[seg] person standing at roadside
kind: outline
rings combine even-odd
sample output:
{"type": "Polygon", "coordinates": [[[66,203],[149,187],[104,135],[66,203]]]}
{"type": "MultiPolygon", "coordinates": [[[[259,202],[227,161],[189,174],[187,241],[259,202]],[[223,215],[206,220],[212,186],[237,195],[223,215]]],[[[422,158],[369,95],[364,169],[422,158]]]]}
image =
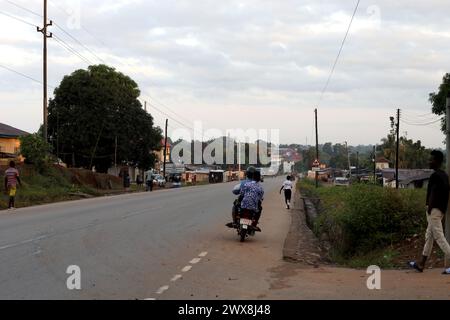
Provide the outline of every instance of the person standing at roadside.
{"type": "Polygon", "coordinates": [[[293,185],[291,176],[288,176],[286,180],[283,184],[280,190],[280,195],[283,190],[284,190],[285,201],[286,205],[286,209],[290,210],[290,205],[292,194],[293,185]]]}
{"type": "MultiPolygon", "coordinates": [[[[428,225],[425,238],[425,244],[422,256],[422,260],[419,264],[414,261],[407,264],[411,267],[420,272],[424,271],[425,265],[432,252],[435,240],[446,256],[450,258],[450,246],[444,235],[442,221],[447,210],[449,197],[449,176],[441,169],[444,159],[444,154],[440,151],[435,150],[431,152],[429,163],[430,167],[435,172],[431,175],[428,186],[426,202],[427,209],[426,214],[428,225]]],[[[442,274],[450,274],[450,269],[446,269],[442,274]]]]}
{"type": "Polygon", "coordinates": [[[15,198],[18,184],[20,187],[21,185],[21,181],[19,175],[19,173],[15,166],[15,162],[14,161],[10,161],[9,167],[5,172],[5,177],[4,182],[5,192],[9,197],[9,203],[8,207],[10,211],[15,209],[15,198]]]}

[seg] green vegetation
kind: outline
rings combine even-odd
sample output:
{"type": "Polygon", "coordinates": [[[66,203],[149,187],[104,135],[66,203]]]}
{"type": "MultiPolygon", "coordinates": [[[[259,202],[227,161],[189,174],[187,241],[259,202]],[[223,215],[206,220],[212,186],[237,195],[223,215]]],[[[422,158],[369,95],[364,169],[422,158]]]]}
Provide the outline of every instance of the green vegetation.
{"type": "Polygon", "coordinates": [[[29,135],[23,136],[20,138],[21,148],[21,155],[25,157],[25,162],[28,164],[33,164],[41,174],[49,167],[49,165],[51,158],[51,146],[43,139],[41,134],[36,133],[29,135]]]}
{"type": "Polygon", "coordinates": [[[105,65],[90,66],[87,70],[76,70],[72,74],[65,76],[54,92],[54,98],[49,101],[48,133],[53,145],[53,152],[58,154],[61,159],[71,167],[81,167],[89,169],[95,166],[97,172],[105,172],[116,162],[134,165],[142,169],[148,169],[154,166],[155,157],[152,151],[159,150],[162,137],[162,130],[154,125],[153,117],[144,110],[139,100],[140,92],[137,84],[129,77],[105,65]]]}
{"type": "Polygon", "coordinates": [[[323,187],[318,189],[314,189],[314,182],[304,180],[299,183],[299,187],[303,195],[314,198],[320,198],[319,215],[314,224],[314,233],[323,240],[327,240],[331,245],[331,256],[336,262],[351,266],[366,266],[373,263],[386,267],[392,266],[397,253],[393,250],[393,246],[416,234],[423,233],[426,226],[425,215],[425,190],[399,190],[383,188],[375,185],[357,184],[350,187],[323,187]]]}
{"type": "MultiPolygon", "coordinates": [[[[73,169],[67,169],[56,166],[47,166],[43,175],[35,166],[29,165],[18,166],[23,186],[18,189],[16,200],[17,207],[24,207],[34,205],[57,202],[57,201],[72,200],[83,198],[87,196],[98,196],[108,192],[123,191],[120,179],[107,175],[94,173],[87,170],[73,169]],[[113,189],[108,189],[110,185],[113,189]]],[[[0,168],[2,183],[0,187],[0,209],[6,209],[8,199],[4,192],[4,168],[0,168]]]]}

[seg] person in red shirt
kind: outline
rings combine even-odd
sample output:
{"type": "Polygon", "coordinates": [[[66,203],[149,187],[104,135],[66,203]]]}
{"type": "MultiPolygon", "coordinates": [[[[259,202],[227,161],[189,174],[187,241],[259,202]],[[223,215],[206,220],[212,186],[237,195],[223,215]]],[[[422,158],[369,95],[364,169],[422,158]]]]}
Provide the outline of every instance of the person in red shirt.
{"type": "Polygon", "coordinates": [[[5,172],[4,187],[5,185],[5,192],[9,197],[9,203],[8,208],[12,211],[15,207],[15,198],[18,184],[21,187],[21,183],[18,170],[15,167],[15,162],[11,161],[9,165],[9,167],[5,172]]]}

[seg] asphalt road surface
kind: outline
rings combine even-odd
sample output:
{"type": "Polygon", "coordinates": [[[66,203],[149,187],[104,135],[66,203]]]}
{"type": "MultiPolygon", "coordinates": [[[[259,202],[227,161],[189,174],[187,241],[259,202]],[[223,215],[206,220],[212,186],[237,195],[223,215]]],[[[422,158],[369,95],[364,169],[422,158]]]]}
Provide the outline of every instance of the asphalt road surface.
{"type": "Polygon", "coordinates": [[[290,220],[289,212],[283,209],[281,197],[277,194],[282,179],[266,179],[264,186],[266,193],[265,206],[270,214],[263,215],[261,222],[262,233],[241,244],[235,231],[223,226],[230,221],[230,210],[235,196],[230,192],[234,184],[211,185],[69,202],[0,212],[0,299],[234,299],[265,298],[264,292],[271,289],[270,278],[273,274],[270,270],[281,261],[283,243],[289,228],[290,220]],[[79,266],[81,273],[81,290],[68,290],[67,283],[69,266],[79,266]]]}

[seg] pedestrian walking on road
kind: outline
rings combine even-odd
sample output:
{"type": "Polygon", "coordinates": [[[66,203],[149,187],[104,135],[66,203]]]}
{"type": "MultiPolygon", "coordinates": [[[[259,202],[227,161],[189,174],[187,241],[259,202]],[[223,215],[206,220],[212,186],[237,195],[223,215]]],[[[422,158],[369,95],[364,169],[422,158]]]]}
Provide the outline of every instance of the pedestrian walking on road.
{"type": "Polygon", "coordinates": [[[293,185],[291,176],[288,176],[286,180],[287,181],[284,181],[282,186],[280,190],[280,195],[283,190],[284,190],[285,201],[286,205],[286,209],[290,210],[290,205],[292,194],[293,185]]]}
{"type": "MultiPolygon", "coordinates": [[[[444,156],[442,152],[436,150],[431,152],[429,163],[430,167],[434,172],[430,178],[428,186],[426,204],[427,207],[426,214],[428,225],[425,237],[426,242],[423,251],[422,261],[419,264],[414,261],[407,264],[411,267],[420,272],[424,271],[425,265],[432,252],[434,241],[436,241],[439,246],[446,256],[446,257],[450,257],[450,246],[444,235],[442,222],[445,214],[447,211],[449,196],[449,177],[441,168],[444,160],[444,156]]],[[[446,269],[443,274],[450,274],[450,269],[446,269]]]]}
{"type": "Polygon", "coordinates": [[[15,198],[18,184],[20,187],[21,185],[21,181],[19,175],[19,173],[15,166],[15,162],[14,161],[10,161],[9,167],[5,172],[5,177],[4,182],[5,192],[9,197],[9,203],[8,207],[10,211],[15,209],[15,198]]]}

